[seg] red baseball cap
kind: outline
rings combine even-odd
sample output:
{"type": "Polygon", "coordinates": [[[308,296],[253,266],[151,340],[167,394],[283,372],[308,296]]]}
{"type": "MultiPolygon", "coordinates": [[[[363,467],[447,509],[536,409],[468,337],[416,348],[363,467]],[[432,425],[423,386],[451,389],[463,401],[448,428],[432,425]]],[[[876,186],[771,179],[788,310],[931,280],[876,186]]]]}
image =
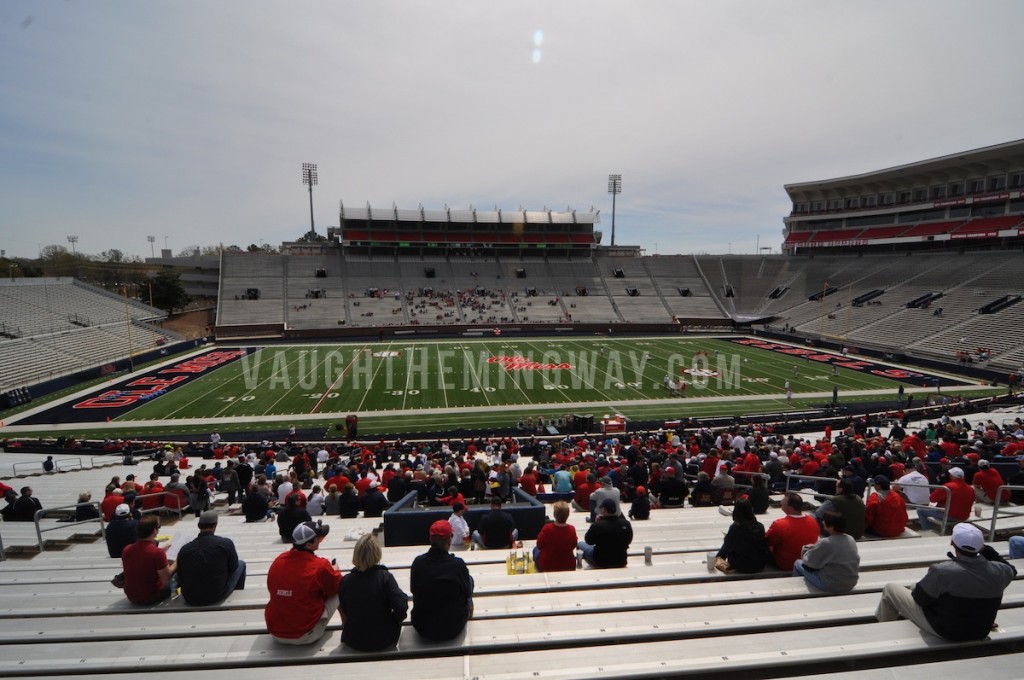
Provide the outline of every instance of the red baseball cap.
{"type": "Polygon", "coordinates": [[[437,520],[430,526],[429,533],[431,537],[435,536],[445,538],[452,538],[453,534],[453,530],[450,523],[446,520],[437,520]]]}

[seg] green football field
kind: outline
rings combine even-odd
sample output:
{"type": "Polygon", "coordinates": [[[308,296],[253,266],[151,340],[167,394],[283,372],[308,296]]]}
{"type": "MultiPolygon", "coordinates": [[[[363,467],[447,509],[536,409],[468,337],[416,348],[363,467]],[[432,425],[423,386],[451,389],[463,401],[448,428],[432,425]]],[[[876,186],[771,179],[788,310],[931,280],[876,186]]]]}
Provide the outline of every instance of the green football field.
{"type": "Polygon", "coordinates": [[[117,421],[291,416],[300,421],[353,413],[401,422],[401,429],[416,429],[418,419],[443,428],[447,422],[476,426],[509,425],[526,416],[621,412],[633,419],[673,418],[695,413],[746,413],[759,410],[783,411],[829,400],[834,386],[843,394],[895,395],[901,382],[908,390],[928,387],[919,374],[905,374],[878,364],[848,368],[858,363],[835,354],[817,354],[811,360],[713,338],[596,337],[567,339],[549,338],[393,342],[358,344],[261,347],[244,357],[120,416],[117,421]],[[665,388],[668,379],[685,381],[685,395],[665,388]],[[902,379],[871,374],[878,369],[891,370],[902,379]],[[791,400],[785,397],[787,382],[793,393],[791,400]]]}

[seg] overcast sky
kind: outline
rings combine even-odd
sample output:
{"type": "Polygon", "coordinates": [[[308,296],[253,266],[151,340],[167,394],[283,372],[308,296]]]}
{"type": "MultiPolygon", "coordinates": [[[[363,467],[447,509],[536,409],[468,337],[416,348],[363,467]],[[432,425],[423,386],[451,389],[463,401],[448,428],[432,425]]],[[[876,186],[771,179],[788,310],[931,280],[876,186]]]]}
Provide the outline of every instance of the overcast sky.
{"type": "Polygon", "coordinates": [[[1024,137],[1024,88],[1020,87],[1020,30],[1024,23],[1024,3],[1014,0],[745,1],[370,1],[176,0],[172,2],[3,0],[0,4],[0,248],[23,257],[77,234],[79,253],[114,249],[149,256],[148,234],[177,252],[187,246],[291,241],[309,228],[308,194],[300,179],[302,162],[320,164],[314,204],[318,232],[338,223],[339,200],[349,205],[553,209],[597,207],[608,244],[612,214],[606,175],[621,172],[624,186],[616,206],[616,241],[660,252],[754,252],[756,245],[779,247],[788,201],[782,185],[880,169],[1024,137]]]}

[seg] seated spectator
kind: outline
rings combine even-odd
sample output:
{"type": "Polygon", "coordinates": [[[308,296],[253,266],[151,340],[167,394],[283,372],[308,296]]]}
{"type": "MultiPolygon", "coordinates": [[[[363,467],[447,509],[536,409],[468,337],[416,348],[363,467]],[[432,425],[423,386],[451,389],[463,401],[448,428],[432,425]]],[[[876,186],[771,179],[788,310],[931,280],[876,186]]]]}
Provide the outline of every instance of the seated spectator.
{"type": "Polygon", "coordinates": [[[855,540],[862,538],[865,527],[865,506],[863,500],[854,490],[854,483],[848,478],[841,478],[836,485],[838,493],[827,500],[820,506],[815,515],[819,522],[823,524],[824,515],[829,512],[836,512],[844,516],[845,532],[855,540]]]}
{"type": "Polygon", "coordinates": [[[353,518],[358,517],[361,507],[361,503],[354,485],[350,481],[344,485],[339,501],[339,515],[343,518],[353,518]]]}
{"type": "Polygon", "coordinates": [[[499,549],[510,548],[518,538],[518,531],[515,526],[515,521],[511,514],[506,511],[502,510],[502,500],[499,496],[493,495],[490,502],[491,510],[479,520],[478,529],[472,533],[472,540],[479,547],[485,549],[499,549]]]}
{"type": "Polygon", "coordinates": [[[243,513],[247,522],[255,522],[264,521],[272,517],[273,513],[270,507],[270,495],[264,486],[254,486],[242,502],[242,507],[243,513]]]}
{"type": "Polygon", "coordinates": [[[464,561],[450,553],[452,534],[451,524],[444,520],[438,520],[432,524],[429,530],[430,547],[427,553],[417,556],[412,563],[410,571],[410,581],[413,604],[411,619],[414,629],[425,639],[436,642],[449,640],[460,634],[473,613],[473,595],[474,583],[464,561]]]}
{"type": "Polygon", "coordinates": [[[330,484],[327,490],[328,492],[324,499],[324,510],[326,515],[333,516],[338,516],[340,513],[340,501],[341,495],[336,484],[330,484]]]}
{"type": "Polygon", "coordinates": [[[313,486],[310,494],[307,500],[307,504],[306,508],[311,516],[319,516],[324,514],[324,502],[325,498],[319,485],[313,486]]]}
{"type": "Polygon", "coordinates": [[[285,508],[278,513],[277,521],[279,529],[279,534],[284,542],[292,542],[293,534],[295,528],[304,522],[311,521],[311,517],[306,509],[300,505],[300,498],[298,494],[292,493],[286,499],[285,508]]]}
{"type": "Polygon", "coordinates": [[[973,524],[961,523],[953,527],[951,544],[955,551],[950,560],[931,565],[926,574],[911,591],[900,584],[891,583],[885,586],[875,617],[882,622],[905,617],[924,631],[955,642],[986,639],[991,632],[1002,601],[1003,592],[1017,574],[1016,569],[1004,561],[995,549],[985,544],[983,532],[973,524]]]}
{"type": "Polygon", "coordinates": [[[650,518],[651,505],[645,486],[638,486],[636,489],[636,495],[632,501],[628,517],[632,520],[646,520],[650,518]]]}
{"type": "Polygon", "coordinates": [[[843,594],[851,591],[858,581],[860,560],[856,542],[851,536],[845,533],[845,517],[837,512],[827,512],[823,518],[824,527],[828,535],[812,545],[804,546],[800,559],[795,560],[793,567],[793,576],[803,576],[808,583],[816,588],[832,594],[843,594]]]}
{"type": "Polygon", "coordinates": [[[554,522],[545,524],[538,535],[536,545],[533,550],[533,557],[539,571],[574,571],[576,567],[575,552],[578,540],[575,528],[567,523],[570,513],[570,505],[564,501],[557,501],[553,507],[554,522]]]}
{"type": "Polygon", "coordinates": [[[136,541],[124,547],[121,556],[123,571],[123,586],[126,597],[136,605],[152,605],[167,599],[173,590],[172,580],[176,570],[175,562],[167,560],[166,551],[170,546],[166,545],[161,548],[156,539],[160,526],[158,516],[148,515],[140,520],[136,527],[136,541]]]}
{"type": "Polygon", "coordinates": [[[350,647],[359,651],[375,651],[394,646],[398,641],[408,609],[408,595],[400,589],[394,577],[386,567],[380,564],[382,550],[374,535],[365,534],[358,539],[354,547],[352,557],[353,568],[341,581],[339,589],[339,610],[343,626],[342,641],[350,647]]]}
{"type": "MultiPolygon", "coordinates": [[[[977,462],[978,470],[974,475],[972,481],[976,502],[988,504],[994,504],[999,488],[1004,482],[1000,473],[996,468],[991,466],[988,460],[982,459],[977,462]]],[[[1003,490],[1002,494],[1001,503],[1008,503],[1010,499],[1010,490],[1003,490]]]]}
{"type": "Polygon", "coordinates": [[[801,554],[803,546],[815,543],[819,537],[820,529],[814,517],[802,514],[803,500],[799,494],[790,491],[783,500],[781,508],[785,514],[785,517],[775,520],[766,532],[766,539],[772,554],[772,560],[778,568],[784,571],[791,571],[796,560],[801,554]]]}
{"type": "Polygon", "coordinates": [[[769,508],[770,500],[766,479],[758,473],[751,476],[751,489],[742,497],[749,501],[755,514],[765,514],[769,508]]]}
{"type": "Polygon", "coordinates": [[[958,467],[950,467],[948,471],[950,479],[930,494],[929,501],[938,505],[934,507],[924,507],[916,509],[922,530],[930,528],[929,517],[941,523],[945,515],[945,508],[946,494],[950,494],[950,504],[948,522],[953,523],[964,522],[969,519],[975,500],[974,490],[964,480],[964,471],[958,467]]]}
{"type": "Polygon", "coordinates": [[[38,499],[32,496],[33,491],[31,487],[27,486],[21,488],[21,496],[16,499],[13,504],[12,515],[8,521],[34,522],[36,512],[42,509],[42,505],[38,499]]]}
{"type": "Polygon", "coordinates": [[[748,500],[741,499],[733,505],[732,516],[733,521],[715,558],[715,568],[724,573],[757,573],[763,570],[771,559],[771,553],[766,539],[764,526],[756,519],[752,505],[748,500]]]}
{"type": "Polygon", "coordinates": [[[206,510],[200,517],[198,524],[199,536],[180,548],[176,563],[178,581],[182,596],[189,605],[198,606],[213,604],[224,600],[232,591],[245,589],[246,563],[239,559],[234,543],[228,538],[215,535],[219,517],[215,510],[206,510]]]}
{"type": "Polygon", "coordinates": [[[627,563],[628,548],[633,538],[632,528],[628,520],[620,514],[616,514],[616,505],[613,499],[605,498],[600,506],[598,516],[587,532],[584,538],[577,546],[583,553],[583,559],[592,567],[603,568],[625,567],[627,563]]]}
{"type": "Polygon", "coordinates": [[[118,505],[123,504],[123,491],[115,485],[107,485],[105,492],[105,496],[101,502],[100,507],[102,517],[105,522],[110,522],[118,505]]]}
{"type": "Polygon", "coordinates": [[[265,609],[265,621],[269,632],[278,643],[293,645],[303,645],[317,642],[323,637],[327,625],[339,605],[338,591],[343,576],[328,560],[314,554],[329,534],[330,527],[318,522],[306,521],[296,526],[292,534],[292,549],[281,554],[274,560],[267,574],[267,583],[270,599],[265,609]]]}
{"type": "Polygon", "coordinates": [[[890,481],[884,477],[878,477],[873,480],[875,491],[869,496],[865,509],[865,523],[868,531],[884,538],[892,538],[902,535],[906,528],[908,517],[905,500],[897,493],[890,490],[890,481]]]}
{"type": "Polygon", "coordinates": [[[703,507],[715,505],[714,496],[715,489],[712,485],[710,476],[706,472],[700,471],[697,476],[697,481],[691,491],[690,498],[691,507],[703,507]]]}
{"type": "Polygon", "coordinates": [[[602,486],[590,494],[588,507],[590,515],[588,521],[594,521],[598,508],[602,505],[605,500],[611,500],[615,507],[615,515],[622,515],[621,506],[621,496],[619,490],[613,486],[612,478],[603,475],[598,481],[602,486]]]}
{"type": "Polygon", "coordinates": [[[91,519],[96,519],[100,517],[100,512],[91,501],[93,495],[88,491],[84,491],[79,494],[74,517],[74,521],[85,521],[91,519]]]}
{"type": "Polygon", "coordinates": [[[453,530],[452,549],[467,547],[471,542],[471,536],[469,526],[464,518],[466,507],[462,502],[456,502],[452,507],[452,513],[448,520],[453,530]]]}
{"type": "Polygon", "coordinates": [[[362,501],[363,517],[381,517],[390,504],[385,496],[379,489],[380,483],[374,480],[370,484],[368,489],[363,497],[362,501]]]}
{"type": "Polygon", "coordinates": [[[655,488],[660,506],[665,508],[682,507],[686,499],[690,492],[685,481],[677,477],[677,472],[675,467],[667,466],[661,478],[658,482],[655,488]]]}

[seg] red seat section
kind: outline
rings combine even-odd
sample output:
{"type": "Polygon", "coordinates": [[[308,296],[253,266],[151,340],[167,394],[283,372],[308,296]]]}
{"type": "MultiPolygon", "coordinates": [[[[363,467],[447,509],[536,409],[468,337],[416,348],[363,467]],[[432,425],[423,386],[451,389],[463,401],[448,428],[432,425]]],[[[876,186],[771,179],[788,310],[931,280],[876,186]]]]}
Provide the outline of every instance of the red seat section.
{"type": "Polygon", "coordinates": [[[853,229],[827,230],[814,232],[813,236],[810,240],[811,243],[850,241],[855,240],[863,230],[855,228],[853,229]]]}
{"type": "Polygon", "coordinates": [[[1010,216],[1001,216],[973,219],[965,223],[955,231],[957,233],[997,232],[1003,230],[1009,229],[1021,223],[1023,218],[1019,215],[1014,215],[1010,216]]]}
{"type": "Polygon", "coordinates": [[[893,238],[901,235],[907,229],[907,225],[898,225],[894,226],[876,227],[865,229],[859,236],[860,239],[874,239],[893,238]]]}
{"type": "Polygon", "coordinates": [[[955,220],[953,221],[947,221],[927,223],[920,223],[911,227],[900,236],[924,236],[950,233],[963,223],[963,220],[955,220]]]}

